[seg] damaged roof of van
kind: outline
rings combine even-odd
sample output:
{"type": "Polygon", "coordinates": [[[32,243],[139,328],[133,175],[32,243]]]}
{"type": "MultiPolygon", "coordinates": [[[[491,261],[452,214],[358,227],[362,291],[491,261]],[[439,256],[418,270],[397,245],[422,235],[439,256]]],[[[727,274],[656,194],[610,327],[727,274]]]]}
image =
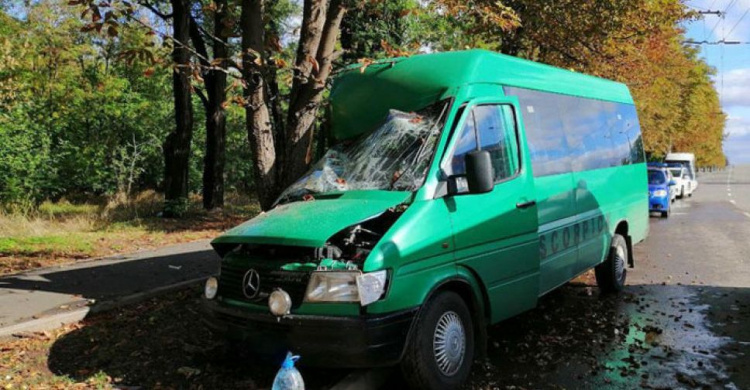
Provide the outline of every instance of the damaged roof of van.
{"type": "Polygon", "coordinates": [[[341,140],[354,137],[372,130],[387,114],[389,110],[415,111],[437,101],[450,97],[459,86],[475,83],[490,83],[546,91],[615,102],[633,104],[633,100],[627,87],[621,83],[485,50],[468,50],[426,54],[377,61],[362,69],[362,65],[353,65],[345,69],[334,79],[331,94],[331,126],[333,138],[341,140]]]}

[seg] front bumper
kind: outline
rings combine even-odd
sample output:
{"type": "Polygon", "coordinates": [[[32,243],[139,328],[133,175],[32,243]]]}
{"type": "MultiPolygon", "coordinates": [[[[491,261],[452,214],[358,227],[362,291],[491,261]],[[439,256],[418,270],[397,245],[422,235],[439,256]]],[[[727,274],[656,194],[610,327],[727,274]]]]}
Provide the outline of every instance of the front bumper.
{"type": "Polygon", "coordinates": [[[664,197],[649,197],[649,211],[664,211],[668,210],[669,206],[670,199],[669,195],[664,197]]]}
{"type": "Polygon", "coordinates": [[[289,315],[282,317],[276,317],[269,313],[257,313],[220,303],[216,301],[204,299],[205,319],[209,327],[215,332],[222,334],[231,339],[246,342],[253,352],[274,358],[281,361],[288,351],[301,356],[303,365],[349,368],[387,366],[400,362],[413,320],[419,308],[409,309],[384,315],[364,315],[357,317],[342,317],[307,315],[289,315]]]}

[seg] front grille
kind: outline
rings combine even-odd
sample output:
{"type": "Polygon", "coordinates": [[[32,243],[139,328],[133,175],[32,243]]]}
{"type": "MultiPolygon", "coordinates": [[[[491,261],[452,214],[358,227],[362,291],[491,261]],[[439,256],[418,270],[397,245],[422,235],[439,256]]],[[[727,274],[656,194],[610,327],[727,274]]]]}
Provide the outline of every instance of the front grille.
{"type": "Polygon", "coordinates": [[[269,294],[278,288],[282,289],[290,295],[292,302],[292,307],[296,308],[302,303],[309,280],[310,276],[310,272],[298,271],[287,271],[279,269],[277,263],[270,266],[259,265],[247,266],[240,266],[223,263],[221,269],[218,295],[225,298],[246,302],[266,305],[269,294]],[[259,274],[259,292],[257,296],[251,299],[246,297],[243,291],[243,280],[245,275],[251,268],[256,270],[259,274]]]}

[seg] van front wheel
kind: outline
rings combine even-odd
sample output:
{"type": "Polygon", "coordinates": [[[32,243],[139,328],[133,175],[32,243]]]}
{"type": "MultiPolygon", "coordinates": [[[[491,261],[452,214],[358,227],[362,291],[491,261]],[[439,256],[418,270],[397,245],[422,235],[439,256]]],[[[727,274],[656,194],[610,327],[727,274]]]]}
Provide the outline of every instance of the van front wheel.
{"type": "Polygon", "coordinates": [[[446,291],[438,294],[428,301],[423,308],[412,331],[401,366],[404,377],[412,388],[427,389],[458,389],[467,379],[473,362],[474,350],[474,335],[471,315],[464,300],[454,292],[446,291]]]}
{"type": "Polygon", "coordinates": [[[612,238],[611,247],[606,261],[596,266],[595,273],[597,284],[600,290],[605,293],[618,293],[624,288],[627,272],[628,247],[625,238],[619,234],[615,234],[612,238]]]}

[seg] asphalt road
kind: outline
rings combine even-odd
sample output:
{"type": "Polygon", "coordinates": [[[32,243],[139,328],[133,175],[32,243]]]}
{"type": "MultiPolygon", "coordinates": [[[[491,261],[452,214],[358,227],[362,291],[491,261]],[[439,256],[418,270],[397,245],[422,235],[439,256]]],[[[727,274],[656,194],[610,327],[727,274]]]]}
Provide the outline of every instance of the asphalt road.
{"type": "Polygon", "coordinates": [[[542,298],[539,308],[491,328],[488,360],[475,365],[470,388],[664,388],[750,389],[750,243],[750,166],[740,166],[727,171],[699,174],[699,187],[692,197],[677,201],[670,218],[651,217],[649,238],[635,248],[635,268],[629,270],[626,292],[618,296],[601,296],[592,284],[570,284],[542,298]]]}
{"type": "Polygon", "coordinates": [[[62,322],[76,322],[88,313],[81,310],[114,303],[122,299],[160,290],[206,277],[216,272],[219,266],[219,259],[206,240],[196,242],[165,247],[155,250],[110,257],[57,267],[46,268],[0,278],[0,336],[23,330],[37,330],[57,326],[62,322]],[[48,317],[51,323],[44,322],[48,317]],[[70,318],[65,313],[72,313],[70,318]]]}

